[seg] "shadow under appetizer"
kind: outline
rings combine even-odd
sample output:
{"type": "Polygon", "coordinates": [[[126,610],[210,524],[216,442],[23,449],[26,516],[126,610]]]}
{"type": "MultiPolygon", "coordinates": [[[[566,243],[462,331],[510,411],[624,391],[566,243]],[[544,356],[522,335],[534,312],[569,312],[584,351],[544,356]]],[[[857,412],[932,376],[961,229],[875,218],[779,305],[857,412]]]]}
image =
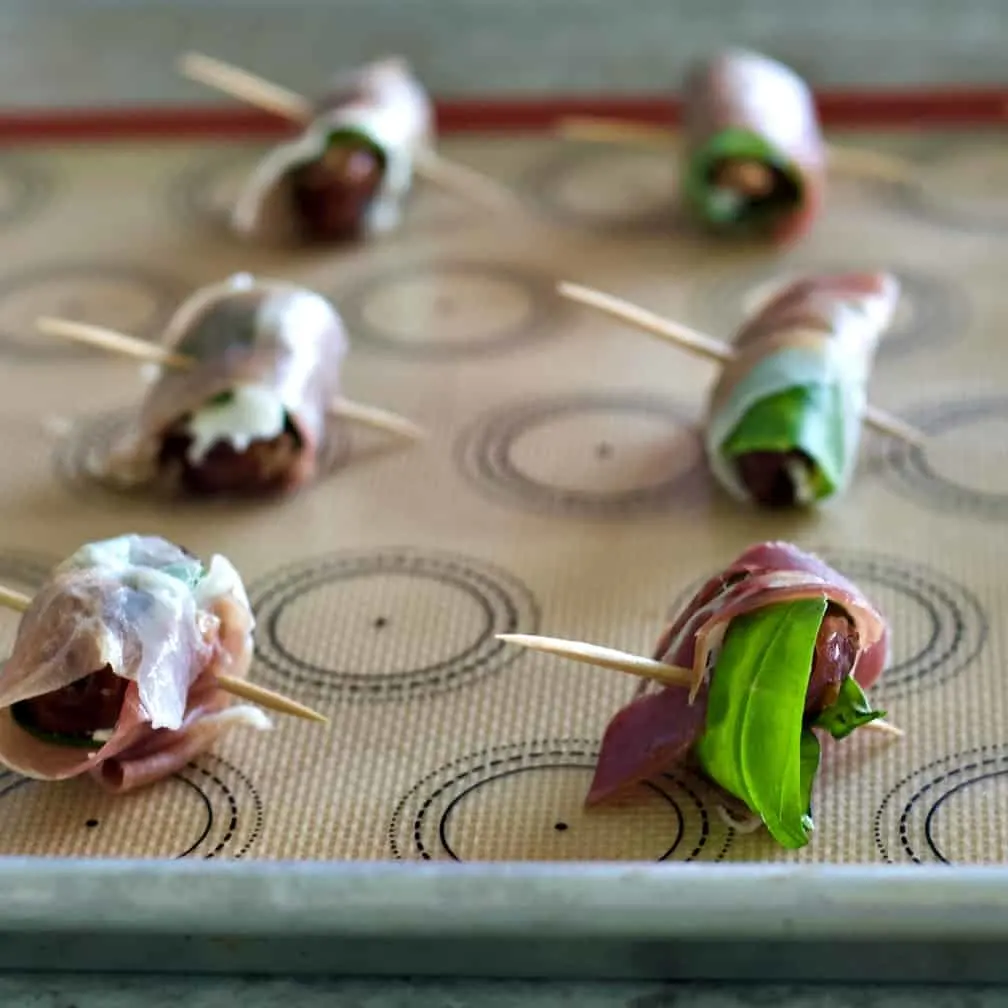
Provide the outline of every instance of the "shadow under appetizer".
{"type": "MultiPolygon", "coordinates": [[[[242,692],[252,657],[254,620],[240,575],[226,558],[215,554],[206,565],[187,551],[157,536],[126,535],[85,545],[55,568],[49,580],[25,606],[11,654],[0,673],[0,763],[30,778],[53,781],[89,774],[110,792],[127,792],[170,776],[211,747],[222,734],[238,726],[267,731],[272,723],[257,706],[234,703],[234,692],[242,692]]],[[[303,707],[301,716],[326,720],[303,707]]],[[[10,605],[13,593],[4,591],[4,603],[10,605]]],[[[249,685],[248,693],[270,695],[249,685]]],[[[300,706],[292,703],[284,709],[291,714],[300,706]]]]}
{"type": "Polygon", "coordinates": [[[500,639],[540,651],[643,676],[637,698],[614,715],[606,729],[586,804],[597,805],[679,765],[691,765],[724,793],[730,814],[738,805],[764,825],[776,841],[791,850],[808,844],[813,827],[811,796],[821,757],[820,733],[843,740],[859,729],[873,728],[900,735],[871,704],[865,694],[881,677],[887,659],[888,627],[882,615],[853,583],[815,556],[785,542],[766,542],[751,547],[698,590],[661,636],[650,660],[586,644],[524,635],[500,635],[500,639]],[[665,683],[658,692],[646,693],[648,679],[665,683]]]}
{"type": "Polygon", "coordinates": [[[724,489],[736,500],[766,508],[808,508],[825,503],[846,491],[856,469],[863,423],[916,446],[924,443],[924,434],[867,404],[867,389],[877,344],[896,312],[900,290],[897,278],[884,272],[807,275],[782,286],[744,321],[730,347],[601,293],[570,284],[561,284],[559,293],[722,364],[721,372],[711,391],[702,434],[710,470],[724,489]]]}
{"type": "Polygon", "coordinates": [[[140,407],[136,428],[101,461],[102,474],[128,486],[159,482],[199,495],[262,496],[295,490],[317,477],[319,453],[330,417],[362,422],[413,440],[423,434],[414,424],[384,411],[352,403],[339,397],[339,379],[348,341],[342,320],[330,302],[316,292],[290,283],[257,279],[240,273],[199,290],[183,303],[169,322],[160,346],[59,319],[39,319],[39,328],[47,333],[93,342],[112,352],[126,352],[158,363],[158,372],[140,407]]]}

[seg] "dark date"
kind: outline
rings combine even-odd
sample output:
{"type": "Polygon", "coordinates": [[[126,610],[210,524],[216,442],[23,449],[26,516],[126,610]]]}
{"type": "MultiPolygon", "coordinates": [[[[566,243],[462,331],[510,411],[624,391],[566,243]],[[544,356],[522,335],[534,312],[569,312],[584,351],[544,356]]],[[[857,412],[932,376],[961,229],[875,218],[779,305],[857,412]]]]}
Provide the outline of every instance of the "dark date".
{"type": "Polygon", "coordinates": [[[837,605],[829,603],[817,636],[809,683],[806,695],[805,717],[808,722],[837,700],[842,683],[852,673],[859,648],[859,636],[853,623],[844,611],[837,605]]]}
{"type": "Polygon", "coordinates": [[[380,188],[384,173],[382,158],[369,145],[341,142],[332,147],[321,159],[297,170],[292,178],[292,197],[303,239],[311,243],[354,241],[364,237],[364,226],[368,207],[380,188]]]}
{"type": "Polygon", "coordinates": [[[129,682],[113,672],[109,665],[58,690],[15,704],[18,722],[45,733],[70,737],[89,737],[93,732],[114,729],[118,720],[129,682]]]}
{"type": "Polygon", "coordinates": [[[735,463],[738,475],[756,503],[767,508],[791,508],[805,503],[799,499],[799,488],[795,479],[795,468],[802,468],[810,478],[814,470],[814,461],[802,451],[794,450],[789,452],[760,451],[747,453],[736,458],[735,463]]]}

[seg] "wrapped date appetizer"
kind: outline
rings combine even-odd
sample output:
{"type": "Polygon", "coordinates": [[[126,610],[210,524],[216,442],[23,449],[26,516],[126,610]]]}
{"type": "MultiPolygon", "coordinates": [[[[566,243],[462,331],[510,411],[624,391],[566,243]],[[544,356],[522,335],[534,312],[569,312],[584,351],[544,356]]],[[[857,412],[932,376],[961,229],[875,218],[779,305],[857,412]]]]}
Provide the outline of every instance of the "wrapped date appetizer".
{"type": "Polygon", "coordinates": [[[800,279],[784,287],[744,322],[734,344],[734,356],[726,362],[711,395],[705,430],[706,450],[714,475],[735,498],[770,507],[808,506],[829,499],[846,487],[856,464],[869,375],[879,337],[891,322],[900,295],[897,279],[884,273],[826,275],[800,279]]]}
{"type": "Polygon", "coordinates": [[[213,745],[220,734],[240,724],[264,731],[271,723],[258,707],[234,704],[230,693],[217,686],[216,675],[244,681],[251,661],[253,618],[240,576],[224,556],[214,555],[207,566],[176,545],[154,536],[128,535],[86,545],[58,566],[23,614],[11,655],[0,673],[0,763],[26,776],[51,781],[89,774],[111,792],[126,792],[168,777],[213,745]]]}
{"type": "Polygon", "coordinates": [[[742,50],[729,50],[695,67],[687,76],[683,96],[684,163],[682,187],[686,206],[707,225],[719,231],[764,236],[782,242],[796,238],[809,228],[823,201],[827,157],[812,95],[804,81],[793,70],[766,56],[742,50]]]}
{"type": "Polygon", "coordinates": [[[163,367],[141,406],[138,428],[115,452],[108,467],[129,482],[143,482],[160,474],[179,481],[190,492],[258,495],[295,488],[314,477],[329,404],[337,392],[341,363],[348,345],[342,321],[328,299],[294,284],[260,280],[239,273],[221,283],[200,289],[179,308],[167,327],[163,345],[187,364],[182,367],[163,367]]]}
{"type": "Polygon", "coordinates": [[[811,793],[820,758],[819,731],[841,740],[870,723],[898,734],[869,703],[864,692],[880,678],[887,658],[888,629],[882,616],[852,583],[815,556],[785,542],[767,542],[751,547],[699,589],[662,635],[650,660],[577,643],[510,634],[502,637],[525,646],[670,683],[654,693],[643,692],[613,717],[605,731],[587,804],[600,804],[627,788],[687,762],[698,768],[736,803],[742,803],[785,848],[807,845],[812,828],[811,793]]]}
{"type": "Polygon", "coordinates": [[[240,195],[232,216],[232,225],[241,235],[271,242],[294,243],[328,243],[352,241],[389,231],[397,226],[404,201],[412,185],[416,157],[434,145],[433,108],[425,92],[403,59],[380,60],[337,78],[330,93],[316,104],[313,118],[299,138],[274,150],[256,169],[240,195]]]}

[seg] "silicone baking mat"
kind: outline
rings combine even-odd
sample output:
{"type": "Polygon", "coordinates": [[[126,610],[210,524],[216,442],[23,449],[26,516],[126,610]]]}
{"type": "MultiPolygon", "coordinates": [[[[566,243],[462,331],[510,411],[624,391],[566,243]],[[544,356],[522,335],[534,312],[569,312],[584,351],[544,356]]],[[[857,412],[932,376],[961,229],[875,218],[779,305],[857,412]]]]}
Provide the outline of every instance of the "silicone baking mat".
{"type": "MultiPolygon", "coordinates": [[[[1008,747],[1003,626],[1008,517],[1006,354],[1008,206],[996,177],[1008,148],[995,134],[845,136],[844,141],[907,153],[921,169],[919,186],[834,179],[825,219],[797,250],[726,246],[691,233],[675,211],[675,164],[662,152],[513,135],[446,140],[447,153],[506,181],[522,195],[528,213],[499,219],[421,185],[400,234],[360,249],[290,253],[244,247],[228,234],[223,217],[260,145],[142,143],[7,151],[0,162],[0,516],[0,581],[25,591],[38,587],[51,563],[86,541],[131,531],[159,533],[203,554],[225,553],[244,575],[258,618],[255,679],[326,711],[330,727],[279,718],[272,734],[235,733],[176,777],[137,795],[107,798],[88,779],[45,785],[0,772],[0,854],[166,858],[651,861],[998,862],[1008,853],[1008,747]],[[856,580],[892,621],[894,647],[877,699],[908,735],[895,743],[861,735],[831,749],[817,781],[814,841],[798,853],[779,850],[764,831],[742,835],[727,828],[702,780],[674,770],[610,808],[581,808],[605,722],[636,688],[631,678],[505,647],[495,633],[543,632],[649,653],[671,606],[750,542],[786,537],[817,551],[856,580]],[[246,505],[191,503],[118,492],[93,477],[88,457],[129,420],[144,388],[137,364],[33,335],[37,314],[65,315],[154,338],[176,304],[194,288],[239,270],[294,279],[332,296],[353,335],[344,388],[352,398],[396,410],[429,428],[429,441],[411,448],[334,429],[320,481],[291,499],[246,505]],[[592,284],[725,338],[763,290],[794,272],[879,267],[895,271],[904,286],[899,314],[879,353],[870,396],[933,435],[924,453],[866,433],[858,477],[843,501],[810,516],[761,515],[728,502],[707,476],[696,430],[714,367],[556,297],[557,278],[592,284]]],[[[1,613],[2,647],[10,645],[17,616],[1,613]]]]}

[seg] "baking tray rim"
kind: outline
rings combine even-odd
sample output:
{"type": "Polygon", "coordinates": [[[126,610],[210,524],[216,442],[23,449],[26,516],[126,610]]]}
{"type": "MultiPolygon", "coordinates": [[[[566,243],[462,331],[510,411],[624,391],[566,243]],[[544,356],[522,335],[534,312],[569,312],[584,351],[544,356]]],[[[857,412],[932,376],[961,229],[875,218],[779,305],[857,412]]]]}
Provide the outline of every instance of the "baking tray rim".
{"type": "Polygon", "coordinates": [[[149,860],[5,857],[0,862],[0,934],[84,930],[90,933],[156,933],[197,936],[284,935],[519,937],[539,928],[552,937],[629,939],[638,936],[668,940],[724,937],[759,942],[844,939],[855,930],[861,940],[950,941],[1008,939],[1008,866],[723,864],[719,865],[556,862],[413,864],[390,862],[168,862],[149,860]]]}

